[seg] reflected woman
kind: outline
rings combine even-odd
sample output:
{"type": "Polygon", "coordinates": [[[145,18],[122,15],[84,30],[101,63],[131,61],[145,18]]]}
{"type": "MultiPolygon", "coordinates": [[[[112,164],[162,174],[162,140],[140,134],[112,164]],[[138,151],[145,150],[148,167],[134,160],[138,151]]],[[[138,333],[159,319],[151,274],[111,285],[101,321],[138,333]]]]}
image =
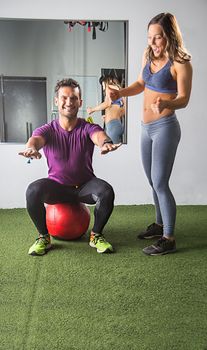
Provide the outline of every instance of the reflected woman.
{"type": "Polygon", "coordinates": [[[143,117],[141,125],[141,153],[143,165],[145,172],[152,189],[156,212],[156,222],[148,226],[146,230],[138,235],[138,239],[160,238],[156,243],[143,249],[144,253],[150,255],[160,255],[175,252],[176,248],[174,233],[176,214],[176,205],[175,200],[169,186],[169,181],[177,149],[180,139],[180,126],[174,111],[186,107],[190,98],[192,79],[192,67],[190,62],[191,58],[187,51],[184,47],[181,33],[175,16],[169,13],[162,13],[152,18],[148,25],[148,46],[144,52],[141,72],[137,80],[130,86],[119,91],[111,89],[110,94],[111,98],[115,100],[122,97],[131,96],[144,92],[144,96],[143,117]]]}
{"type": "Polygon", "coordinates": [[[88,107],[86,112],[90,115],[95,112],[100,111],[105,111],[105,115],[103,116],[104,122],[104,127],[106,134],[110,137],[114,144],[118,144],[118,143],[122,142],[123,135],[124,131],[123,119],[125,115],[125,98],[121,97],[116,99],[112,101],[112,100],[109,94],[109,87],[110,87],[118,91],[122,88],[121,87],[119,81],[115,78],[108,76],[101,77],[99,81],[102,85],[103,90],[104,94],[104,102],[94,107],[88,107]]]}

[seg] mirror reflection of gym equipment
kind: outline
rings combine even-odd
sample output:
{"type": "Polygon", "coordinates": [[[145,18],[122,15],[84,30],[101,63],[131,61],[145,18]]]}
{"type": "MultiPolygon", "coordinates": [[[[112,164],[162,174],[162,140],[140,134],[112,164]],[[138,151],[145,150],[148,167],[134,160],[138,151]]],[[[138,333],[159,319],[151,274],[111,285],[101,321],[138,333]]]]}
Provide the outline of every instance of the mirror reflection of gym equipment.
{"type": "MultiPolygon", "coordinates": [[[[93,22],[54,20],[0,20],[0,48],[1,52],[0,71],[1,78],[0,101],[0,142],[15,143],[24,143],[35,128],[57,117],[53,101],[54,95],[54,87],[57,81],[65,77],[72,77],[80,83],[83,95],[83,105],[78,114],[83,118],[87,118],[87,106],[98,104],[102,102],[102,90],[99,79],[104,69],[115,72],[122,71],[122,83],[127,84],[127,50],[128,22],[124,21],[93,22]]],[[[102,112],[96,112],[93,116],[93,121],[103,126],[102,112]]],[[[127,107],[124,122],[123,143],[127,143],[127,107]]]]}

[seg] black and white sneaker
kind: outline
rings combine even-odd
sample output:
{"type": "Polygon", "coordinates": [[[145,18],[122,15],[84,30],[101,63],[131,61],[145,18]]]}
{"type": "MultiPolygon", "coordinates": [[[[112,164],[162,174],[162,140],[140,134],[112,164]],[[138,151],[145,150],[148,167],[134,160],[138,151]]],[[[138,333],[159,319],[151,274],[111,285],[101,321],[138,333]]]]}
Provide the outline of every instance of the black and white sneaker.
{"type": "Polygon", "coordinates": [[[155,223],[153,223],[147,227],[146,231],[141,232],[137,237],[139,239],[148,239],[159,238],[163,236],[163,227],[155,223]]]}
{"type": "Polygon", "coordinates": [[[148,246],[143,249],[143,251],[145,254],[153,256],[158,255],[163,255],[176,252],[176,245],[175,240],[172,241],[163,237],[162,237],[153,245],[148,246]]]}

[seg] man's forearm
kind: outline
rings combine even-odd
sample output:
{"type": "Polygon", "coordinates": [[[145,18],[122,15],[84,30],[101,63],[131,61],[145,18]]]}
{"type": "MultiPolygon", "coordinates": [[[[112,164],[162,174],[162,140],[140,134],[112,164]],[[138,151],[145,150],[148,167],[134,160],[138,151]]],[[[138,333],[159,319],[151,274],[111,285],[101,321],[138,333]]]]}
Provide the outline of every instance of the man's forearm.
{"type": "Polygon", "coordinates": [[[101,148],[104,144],[109,143],[113,143],[109,136],[103,131],[100,131],[96,133],[92,136],[92,139],[94,143],[95,144],[99,147],[101,148]]]}
{"type": "Polygon", "coordinates": [[[44,140],[43,138],[35,137],[30,137],[27,143],[26,144],[26,148],[32,148],[30,149],[35,150],[39,151],[44,145],[44,140]]]}

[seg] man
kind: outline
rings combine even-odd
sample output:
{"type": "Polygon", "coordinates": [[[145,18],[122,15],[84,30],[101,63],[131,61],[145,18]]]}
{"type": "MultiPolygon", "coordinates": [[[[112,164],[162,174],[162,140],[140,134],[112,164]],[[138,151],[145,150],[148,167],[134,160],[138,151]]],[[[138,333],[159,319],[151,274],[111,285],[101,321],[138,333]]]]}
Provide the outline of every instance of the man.
{"type": "Polygon", "coordinates": [[[95,144],[100,148],[103,155],[118,148],[120,144],[115,145],[99,125],[92,124],[88,123],[83,119],[77,117],[79,108],[82,104],[81,95],[81,89],[78,83],[72,79],[63,79],[56,84],[55,91],[55,103],[58,108],[59,118],[34,130],[31,138],[29,138],[24,151],[19,153],[25,157],[40,159],[42,155],[38,152],[42,147],[46,157],[48,166],[48,178],[40,179],[30,184],[26,192],[27,208],[29,214],[38,231],[39,235],[35,242],[29,250],[28,254],[33,255],[44,255],[51,247],[51,242],[46,223],[46,216],[45,203],[49,204],[69,202],[74,203],[81,202],[89,204],[96,204],[94,212],[94,224],[90,236],[89,245],[97,249],[97,253],[106,253],[113,252],[113,247],[104,237],[102,232],[112,212],[114,204],[114,192],[112,187],[108,183],[101,179],[97,178],[94,174],[92,166],[92,158],[95,144]]]}

